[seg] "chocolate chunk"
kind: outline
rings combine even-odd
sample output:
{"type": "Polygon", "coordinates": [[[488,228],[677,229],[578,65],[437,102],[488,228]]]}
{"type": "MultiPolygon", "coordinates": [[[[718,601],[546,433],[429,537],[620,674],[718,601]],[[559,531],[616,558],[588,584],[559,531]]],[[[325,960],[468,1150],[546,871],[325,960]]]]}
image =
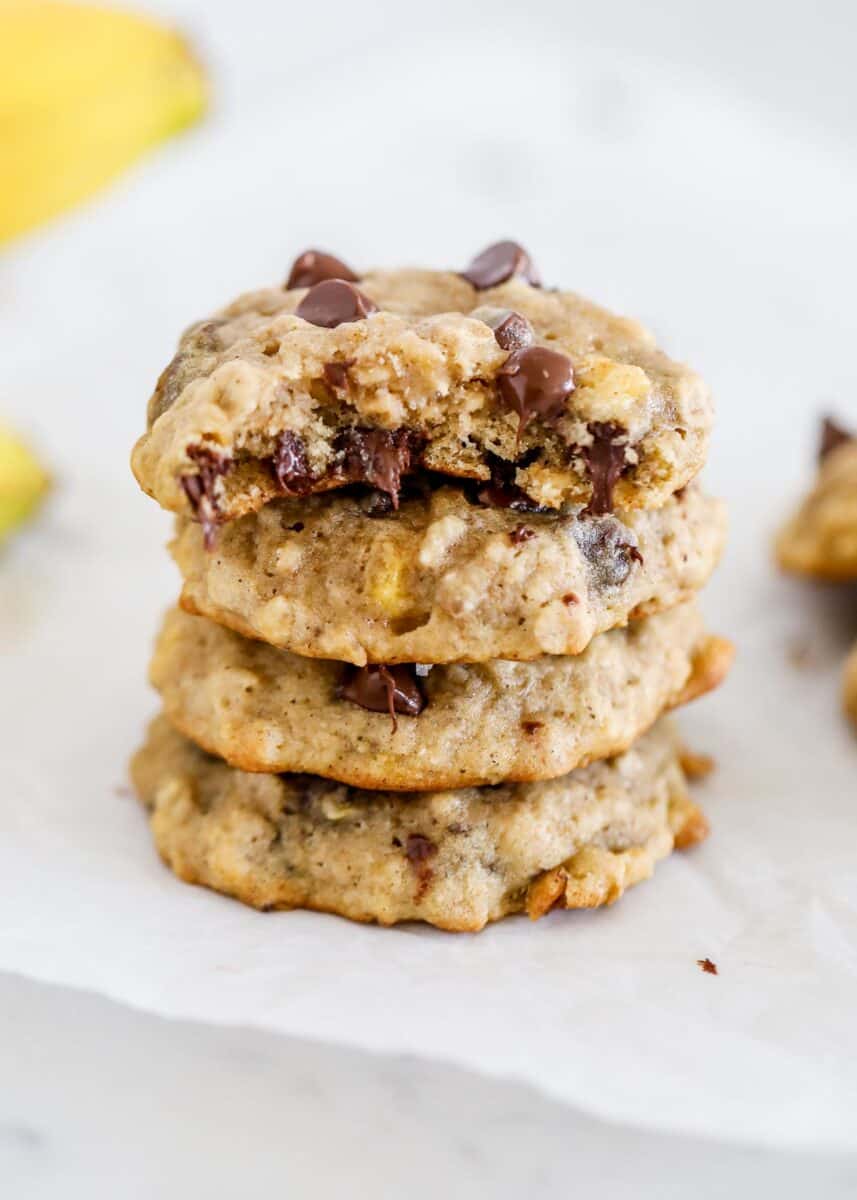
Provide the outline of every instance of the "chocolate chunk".
{"type": "Polygon", "coordinates": [[[613,517],[607,516],[602,518],[580,519],[573,524],[573,535],[581,552],[593,570],[597,584],[602,587],[610,587],[622,585],[629,577],[634,561],[642,565],[643,559],[638,548],[628,540],[630,531],[613,517]]]}
{"type": "Polygon", "coordinates": [[[378,311],[374,302],[351,283],[341,279],[328,279],[314,285],[306,294],[296,309],[297,316],[316,326],[333,329],[343,323],[350,323],[364,319],[378,311]]]}
{"type": "Polygon", "coordinates": [[[518,545],[529,540],[535,536],[535,531],[523,525],[518,525],[509,535],[511,541],[513,545],[518,545]]]}
{"type": "Polygon", "coordinates": [[[488,452],[485,457],[491,473],[490,480],[479,487],[476,493],[478,502],[488,506],[507,508],[520,512],[534,513],[551,511],[533,500],[514,482],[516,471],[516,463],[502,459],[488,452]]]}
{"type": "Polygon", "coordinates": [[[854,440],[854,435],[830,418],[826,416],[823,420],[818,457],[820,462],[841,445],[854,440]]]}
{"type": "Polygon", "coordinates": [[[348,370],[354,363],[355,359],[348,359],[337,362],[328,362],[323,365],[323,376],[326,384],[334,390],[345,390],[348,385],[348,370]]]}
{"type": "Polygon", "coordinates": [[[280,487],[286,495],[301,497],[308,495],[316,481],[309,467],[304,442],[300,436],[289,430],[285,430],[279,436],[272,462],[273,472],[280,487]]]}
{"type": "Polygon", "coordinates": [[[485,322],[494,330],[495,340],[501,348],[509,351],[526,349],[534,343],[534,332],[528,320],[521,314],[511,310],[506,310],[499,313],[496,318],[489,319],[485,322]]]}
{"type": "Polygon", "coordinates": [[[338,697],[352,702],[369,711],[390,713],[393,733],[397,728],[396,713],[413,716],[417,716],[424,709],[426,701],[412,664],[399,664],[390,666],[375,664],[362,667],[347,666],[337,690],[338,697]]]}
{"type": "Polygon", "coordinates": [[[566,400],[575,387],[572,361],[565,355],[547,348],[535,346],[512,351],[498,373],[499,396],[506,408],[517,413],[519,417],[519,436],[533,417],[538,416],[547,424],[555,423],[566,411],[566,400]]]}
{"type": "Polygon", "coordinates": [[[416,464],[422,447],[422,440],[415,431],[404,428],[393,430],[353,428],[342,432],[336,439],[334,446],[341,456],[340,474],[346,481],[367,483],[390,497],[393,508],[397,510],[402,477],[416,464]]]}
{"type": "Polygon", "coordinates": [[[519,244],[513,241],[501,241],[488,247],[474,258],[461,275],[478,290],[484,290],[498,285],[515,276],[519,276],[534,287],[541,287],[541,281],[537,271],[528,254],[519,244]]]}
{"type": "Polygon", "coordinates": [[[232,464],[231,458],[210,447],[199,445],[187,447],[187,455],[198,467],[197,473],[181,475],[180,482],[196,518],[201,523],[205,548],[210,551],[215,547],[216,529],[221,517],[216,491],[216,481],[228,472],[232,464]]]}
{"type": "Polygon", "coordinates": [[[428,888],[433,878],[434,872],[429,862],[438,854],[438,846],[428,838],[420,834],[409,834],[406,842],[405,853],[407,860],[414,869],[418,880],[418,884],[415,900],[421,900],[428,888]]]}
{"type": "Polygon", "coordinates": [[[587,426],[593,440],[592,444],[581,451],[592,483],[592,495],[584,513],[597,516],[613,513],[613,490],[626,465],[626,444],[624,431],[615,423],[593,422],[587,426]]]}
{"type": "Polygon", "coordinates": [[[357,282],[359,278],[344,262],[334,256],[318,250],[306,250],[294,261],[286,285],[287,290],[302,287],[311,287],[320,282],[333,279],[343,280],[349,282],[357,282]]]}
{"type": "Polygon", "coordinates": [[[173,405],[189,382],[203,372],[204,364],[201,360],[218,352],[221,348],[217,331],[226,323],[225,319],[212,319],[201,322],[187,330],[183,336],[179,350],[158,378],[154,392],[149,402],[147,416],[149,427],[173,405]]]}

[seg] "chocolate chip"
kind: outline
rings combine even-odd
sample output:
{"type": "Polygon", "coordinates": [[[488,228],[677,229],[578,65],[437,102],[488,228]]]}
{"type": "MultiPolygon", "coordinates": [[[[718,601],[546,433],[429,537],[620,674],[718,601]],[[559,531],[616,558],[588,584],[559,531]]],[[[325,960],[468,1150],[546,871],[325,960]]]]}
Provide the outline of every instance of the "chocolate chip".
{"type": "Polygon", "coordinates": [[[519,244],[513,241],[501,241],[488,247],[474,258],[461,275],[478,290],[484,290],[498,285],[515,276],[519,276],[534,287],[541,287],[541,281],[537,271],[528,254],[519,244]]]}
{"type": "Polygon", "coordinates": [[[576,606],[580,601],[578,595],[572,591],[562,596],[562,602],[570,607],[576,606]]]}
{"type": "Polygon", "coordinates": [[[533,720],[531,721],[521,721],[521,727],[526,734],[533,734],[537,732],[543,727],[543,722],[533,720]]]}
{"type": "Polygon", "coordinates": [[[414,869],[417,876],[418,884],[415,900],[421,900],[428,888],[433,878],[434,872],[429,862],[438,854],[438,846],[428,838],[420,834],[409,834],[406,842],[405,853],[407,860],[414,869]]]}
{"type": "Polygon", "coordinates": [[[592,444],[581,451],[588,470],[592,486],[591,498],[585,510],[585,514],[599,516],[613,512],[613,490],[626,465],[626,444],[624,431],[617,424],[606,422],[592,422],[587,427],[593,439],[592,444]]]}
{"type": "Polygon", "coordinates": [[[287,290],[302,287],[311,287],[320,282],[333,279],[357,282],[359,278],[346,264],[336,257],[318,250],[306,250],[294,261],[286,285],[287,290]]]}
{"type": "Polygon", "coordinates": [[[707,958],[697,960],[697,965],[701,968],[703,972],[714,975],[718,975],[718,970],[717,966],[713,961],[706,957],[707,958]]]}
{"type": "Polygon", "coordinates": [[[510,532],[509,537],[513,545],[518,545],[529,540],[535,536],[535,530],[523,525],[518,525],[515,529],[510,532]]]}
{"type": "Polygon", "coordinates": [[[370,518],[376,518],[385,517],[394,511],[393,500],[387,493],[376,490],[373,490],[364,501],[363,508],[366,515],[370,518]]]}
{"type": "Polygon", "coordinates": [[[328,386],[334,390],[345,390],[348,385],[348,369],[357,361],[351,358],[337,362],[331,362],[325,363],[322,370],[324,379],[328,386]]]}
{"type": "Polygon", "coordinates": [[[402,476],[412,469],[421,452],[422,440],[415,431],[404,428],[393,430],[355,428],[343,431],[336,439],[333,447],[341,454],[340,475],[349,482],[367,483],[390,497],[394,509],[398,508],[402,476]]]}
{"type": "Polygon", "coordinates": [[[501,348],[509,351],[525,349],[533,345],[534,339],[534,333],[532,327],[526,318],[521,314],[511,310],[506,310],[499,313],[496,318],[489,319],[485,322],[494,330],[495,340],[501,348]]]}
{"type": "Polygon", "coordinates": [[[396,713],[417,717],[425,706],[426,700],[412,664],[399,664],[390,666],[373,664],[359,668],[347,665],[337,691],[337,696],[372,712],[389,712],[394,733],[397,728],[396,713]]]}
{"type": "Polygon", "coordinates": [[[502,459],[488,452],[485,457],[490,471],[490,480],[480,485],[476,493],[477,500],[484,505],[507,508],[520,512],[536,513],[551,511],[533,500],[514,482],[516,471],[516,463],[502,459]]]}
{"type": "Polygon", "coordinates": [[[303,522],[298,521],[291,525],[287,526],[287,529],[290,531],[299,533],[303,531],[305,527],[303,522]]]}
{"type": "Polygon", "coordinates": [[[547,424],[555,423],[566,411],[566,400],[575,387],[572,361],[565,355],[547,348],[535,346],[512,351],[498,373],[499,396],[506,408],[517,413],[519,417],[519,436],[533,417],[538,416],[547,424]]]}
{"type": "Polygon", "coordinates": [[[316,326],[333,329],[343,323],[355,322],[366,318],[378,311],[374,302],[351,283],[341,279],[328,279],[314,285],[306,294],[296,309],[297,316],[316,326]]]}
{"type": "Polygon", "coordinates": [[[273,472],[280,487],[286,495],[301,497],[308,495],[312,490],[316,481],[309,467],[304,442],[300,436],[289,430],[285,430],[279,436],[272,462],[273,472]]]}
{"type": "Polygon", "coordinates": [[[216,491],[216,481],[228,472],[232,464],[232,459],[209,447],[196,445],[187,447],[187,455],[198,467],[197,473],[180,476],[180,483],[196,518],[202,527],[205,550],[213,550],[216,539],[216,530],[221,516],[216,491]]]}
{"type": "Polygon", "coordinates": [[[818,457],[820,462],[841,445],[853,440],[855,436],[828,416],[823,419],[818,457]]]}
{"type": "Polygon", "coordinates": [[[628,540],[630,531],[613,517],[608,516],[601,518],[576,520],[573,527],[573,535],[581,552],[591,567],[597,584],[602,587],[610,587],[622,585],[630,574],[633,562],[642,563],[643,559],[638,548],[628,540]]]}

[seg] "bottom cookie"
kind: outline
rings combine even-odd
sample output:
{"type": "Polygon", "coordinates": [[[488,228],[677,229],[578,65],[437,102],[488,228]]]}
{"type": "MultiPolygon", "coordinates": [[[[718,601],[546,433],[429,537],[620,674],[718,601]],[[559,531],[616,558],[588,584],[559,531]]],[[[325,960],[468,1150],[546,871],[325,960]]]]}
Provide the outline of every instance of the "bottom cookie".
{"type": "Polygon", "coordinates": [[[132,781],[148,810],[158,852],[180,879],[214,888],[259,909],[309,908],[385,925],[416,919],[452,931],[475,931],[504,916],[524,910],[534,919],[554,908],[590,908],[614,902],[630,886],[649,877],[657,860],[705,838],[708,823],[690,799],[679,760],[681,748],[672,725],[664,719],[621,755],[546,781],[423,793],[364,792],[314,776],[246,774],[203,752],[160,717],[151,724],[147,740],[131,762],[132,781]]]}

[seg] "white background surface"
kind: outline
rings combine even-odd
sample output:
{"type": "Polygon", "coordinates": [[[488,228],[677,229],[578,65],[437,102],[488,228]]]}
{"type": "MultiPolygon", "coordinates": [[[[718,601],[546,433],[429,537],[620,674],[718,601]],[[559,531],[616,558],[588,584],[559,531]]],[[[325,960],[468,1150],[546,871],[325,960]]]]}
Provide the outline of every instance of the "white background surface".
{"type": "MultiPolygon", "coordinates": [[[[410,1053],[528,1082],[588,1116],[743,1145],[853,1155],[857,1149],[857,748],[838,713],[837,666],[857,627],[851,593],[828,594],[782,580],[770,569],[769,536],[808,474],[818,412],[831,405],[856,422],[853,292],[857,182],[853,23],[847,5],[723,5],[690,21],[691,6],[578,5],[364,6],[275,5],[161,4],[186,13],[217,74],[218,109],[207,125],[143,165],[103,200],[8,253],[0,264],[0,408],[34,436],[60,479],[48,517],[3,558],[0,616],[3,687],[0,776],[0,967],[49,982],[93,990],[155,1013],[265,1028],[369,1049],[410,1053]],[[305,244],[325,245],[357,264],[409,261],[456,267],[491,239],[515,235],[531,249],[545,276],[647,320],[672,352],[693,362],[713,384],[721,406],[708,486],[728,496],[734,520],[729,554],[704,603],[714,626],[739,642],[739,661],[727,688],[682,717],[689,739],[721,764],[701,795],[716,835],[694,855],[675,859],[612,911],[508,922],[475,938],[365,929],[309,914],[261,916],[175,882],[157,864],[139,811],[118,789],[153,700],[142,682],[153,629],[178,584],[162,547],[169,522],[135,490],[126,462],[152,384],[183,325],[243,288],[279,279],[305,244]],[[789,651],[808,638],[812,665],[797,669],[789,651]],[[707,954],[721,967],[717,978],[701,974],[694,961],[707,954]]],[[[79,1008],[49,991],[60,1028],[79,1008]]],[[[749,1180],[745,1159],[731,1159],[736,1179],[749,1180]]],[[[399,1065],[401,1081],[427,1069],[399,1065]]]]}

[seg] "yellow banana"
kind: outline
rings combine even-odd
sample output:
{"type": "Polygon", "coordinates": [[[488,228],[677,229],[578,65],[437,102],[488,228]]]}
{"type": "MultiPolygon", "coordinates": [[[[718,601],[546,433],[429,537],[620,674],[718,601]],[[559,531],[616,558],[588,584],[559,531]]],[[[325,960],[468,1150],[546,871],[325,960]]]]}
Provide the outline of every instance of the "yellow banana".
{"type": "Polygon", "coordinates": [[[13,530],[33,512],[49,488],[49,479],[27,446],[5,429],[0,428],[0,543],[4,540],[13,530]]]}
{"type": "Polygon", "coordinates": [[[0,0],[0,243],[90,196],[150,147],[195,121],[205,109],[207,95],[204,74],[183,39],[174,31],[128,12],[92,6],[35,0],[0,0]]]}

